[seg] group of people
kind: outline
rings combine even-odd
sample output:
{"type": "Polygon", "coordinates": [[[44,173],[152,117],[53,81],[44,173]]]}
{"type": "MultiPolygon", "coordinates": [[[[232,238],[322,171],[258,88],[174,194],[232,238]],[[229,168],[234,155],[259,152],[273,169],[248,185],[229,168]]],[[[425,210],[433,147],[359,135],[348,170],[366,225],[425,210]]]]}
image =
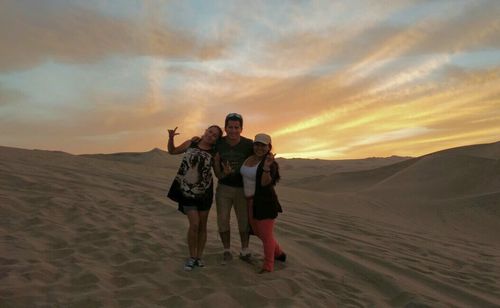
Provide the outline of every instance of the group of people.
{"type": "Polygon", "coordinates": [[[207,128],[201,138],[192,138],[177,146],[174,145],[174,138],[177,134],[177,128],[169,130],[168,151],[171,155],[184,153],[181,165],[168,193],[168,197],[178,203],[178,209],[187,216],[189,223],[187,242],[190,255],[184,266],[185,271],[189,271],[196,267],[204,267],[202,257],[207,237],[207,221],[213,198],[213,186],[212,169],[218,179],[218,183],[215,194],[218,230],[224,249],[222,256],[224,263],[233,258],[230,248],[230,214],[233,207],[236,215],[241,243],[240,260],[249,261],[252,257],[249,247],[250,232],[254,234],[263,242],[264,260],[260,273],[273,272],[275,260],[286,262],[286,255],[281,249],[273,234],[274,220],[282,209],[274,188],[280,178],[279,167],[272,150],[271,136],[263,133],[257,134],[253,140],[242,136],[243,118],[239,113],[231,113],[226,116],[224,130],[227,135],[223,136],[223,131],[217,124],[207,128]]]}

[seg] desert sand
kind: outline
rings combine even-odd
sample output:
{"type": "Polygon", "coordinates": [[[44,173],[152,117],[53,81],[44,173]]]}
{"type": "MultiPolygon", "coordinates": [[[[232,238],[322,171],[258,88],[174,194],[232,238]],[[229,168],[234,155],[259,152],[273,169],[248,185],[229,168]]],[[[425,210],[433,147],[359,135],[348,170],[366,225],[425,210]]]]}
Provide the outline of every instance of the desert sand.
{"type": "MultiPolygon", "coordinates": [[[[277,263],[275,272],[262,275],[257,274],[263,256],[260,241],[252,236],[250,246],[256,260],[252,265],[236,259],[225,265],[220,264],[222,250],[217,231],[214,206],[210,214],[204,267],[185,273],[183,266],[187,253],[186,237],[187,220],[165,196],[181,159],[158,149],[143,153],[123,153],[104,155],[75,155],[59,152],[0,147],[0,307],[417,307],[499,307],[500,300],[500,142],[451,149],[415,158],[394,157],[382,159],[335,161],[280,159],[283,181],[276,187],[285,212],[277,218],[276,237],[288,255],[287,263],[277,263]]],[[[233,253],[237,254],[240,245],[233,216],[233,253]]]]}

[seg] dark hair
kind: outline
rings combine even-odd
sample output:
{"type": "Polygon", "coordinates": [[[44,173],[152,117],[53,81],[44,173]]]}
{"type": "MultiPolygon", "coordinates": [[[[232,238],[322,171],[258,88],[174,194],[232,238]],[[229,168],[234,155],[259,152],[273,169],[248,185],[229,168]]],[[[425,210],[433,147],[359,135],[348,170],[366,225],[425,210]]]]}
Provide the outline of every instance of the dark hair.
{"type": "Polygon", "coordinates": [[[243,118],[240,114],[236,113],[230,113],[226,116],[225,121],[225,127],[227,127],[228,123],[228,121],[238,121],[240,124],[241,128],[243,128],[243,118]]]}
{"type": "Polygon", "coordinates": [[[216,139],[218,140],[222,137],[223,133],[223,130],[217,125],[212,125],[210,126],[206,129],[215,128],[217,129],[219,133],[219,137],[216,139]]]}
{"type": "Polygon", "coordinates": [[[278,182],[281,178],[279,170],[280,168],[279,169],[279,165],[275,160],[273,163],[274,166],[275,164],[276,168],[274,180],[274,184],[278,182]]]}

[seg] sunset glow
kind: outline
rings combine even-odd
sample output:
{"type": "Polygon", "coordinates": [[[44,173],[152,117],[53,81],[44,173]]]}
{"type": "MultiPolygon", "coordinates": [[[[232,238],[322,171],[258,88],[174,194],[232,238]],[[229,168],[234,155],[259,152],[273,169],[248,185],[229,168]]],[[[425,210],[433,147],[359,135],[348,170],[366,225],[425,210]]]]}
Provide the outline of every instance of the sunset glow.
{"type": "Polygon", "coordinates": [[[398,155],[416,156],[451,147],[500,141],[500,4],[497,0],[389,1],[208,1],[0,1],[0,145],[65,151],[76,154],[101,152],[146,151],[156,147],[166,150],[167,128],[179,127],[178,143],[200,133],[211,124],[223,125],[226,113],[237,112],[244,116],[243,135],[251,138],[258,132],[270,133],[277,156],[335,159],[398,155]]]}

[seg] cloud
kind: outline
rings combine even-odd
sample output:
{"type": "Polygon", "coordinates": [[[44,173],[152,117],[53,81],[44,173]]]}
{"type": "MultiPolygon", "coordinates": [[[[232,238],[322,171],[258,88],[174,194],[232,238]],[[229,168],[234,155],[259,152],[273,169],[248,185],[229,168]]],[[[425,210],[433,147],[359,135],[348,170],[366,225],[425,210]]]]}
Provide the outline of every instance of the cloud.
{"type": "MultiPolygon", "coordinates": [[[[16,146],[61,149],[75,153],[81,153],[97,151],[102,152],[110,152],[124,150],[131,150],[138,146],[143,149],[164,146],[166,141],[166,129],[183,123],[190,118],[190,113],[179,104],[151,112],[148,100],[139,102],[129,97],[123,97],[114,101],[101,101],[97,104],[49,107],[44,107],[44,112],[51,114],[52,118],[36,117],[37,110],[31,107],[29,113],[20,114],[15,113],[0,122],[1,144],[16,146]]],[[[183,134],[182,138],[188,138],[192,136],[182,129],[183,134]]],[[[194,130],[198,134],[200,130],[194,130]]]]}
{"type": "Polygon", "coordinates": [[[377,2],[353,3],[326,2],[319,2],[314,5],[290,5],[283,10],[289,13],[280,12],[279,17],[270,19],[264,14],[254,18],[257,23],[262,21],[270,34],[264,36],[259,40],[260,44],[254,47],[254,66],[258,66],[260,72],[267,72],[271,75],[292,77],[300,75],[316,75],[325,72],[325,68],[338,69],[357,61],[369,50],[376,49],[386,38],[394,35],[400,28],[383,25],[385,20],[397,12],[407,7],[411,1],[399,1],[390,5],[384,5],[377,2]]]}
{"type": "MultiPolygon", "coordinates": [[[[362,157],[359,153],[378,153],[377,155],[388,156],[393,154],[406,155],[422,154],[435,149],[437,145],[432,140],[439,138],[450,140],[449,144],[456,140],[461,144],[474,143],[476,137],[485,139],[489,134],[489,141],[493,141],[500,127],[496,124],[500,118],[500,90],[497,86],[500,76],[496,70],[479,70],[465,74],[459,74],[456,79],[445,79],[445,82],[435,83],[431,87],[417,88],[407,88],[404,92],[387,95],[381,102],[381,97],[360,96],[360,100],[354,103],[342,101],[335,107],[326,108],[315,117],[309,111],[300,119],[295,119],[282,124],[280,128],[272,132],[276,144],[282,144],[280,152],[301,156],[302,151],[305,156],[335,153],[337,157],[362,157]],[[426,128],[412,135],[414,127],[426,128]],[[412,146],[413,140],[418,140],[421,146],[412,146]],[[322,148],[311,148],[307,145],[321,145],[322,148]],[[488,120],[479,121],[487,115],[488,120]]],[[[281,111],[280,118],[286,117],[287,111],[281,111]]]]}
{"type": "Polygon", "coordinates": [[[171,27],[160,19],[128,19],[121,17],[113,17],[85,7],[73,5],[45,5],[41,2],[13,1],[1,1],[0,6],[0,38],[2,45],[0,52],[0,71],[12,70],[29,68],[49,59],[53,59],[57,61],[83,63],[94,62],[108,56],[118,55],[131,56],[141,56],[145,55],[162,57],[204,59],[220,56],[226,45],[225,40],[205,41],[200,41],[191,34],[171,27]]]}
{"type": "Polygon", "coordinates": [[[481,140],[498,131],[499,89],[499,68],[494,57],[480,69],[458,67],[455,55],[468,55],[469,51],[499,48],[499,7],[494,0],[472,3],[404,1],[388,2],[315,2],[311,6],[297,1],[281,5],[253,2],[242,6],[231,4],[200,8],[182,3],[145,2],[139,12],[114,14],[74,5],[48,5],[44,2],[3,1],[0,5],[0,71],[28,68],[50,59],[52,64],[20,74],[5,74],[5,78],[31,95],[40,95],[46,73],[51,73],[50,88],[41,99],[27,100],[28,108],[17,108],[11,103],[25,100],[22,93],[0,87],[0,106],[9,108],[9,116],[1,120],[2,142],[37,145],[80,152],[132,150],[165,144],[165,128],[179,126],[183,139],[198,134],[209,124],[223,124],[224,116],[230,112],[241,112],[245,118],[244,135],[250,136],[263,130],[272,134],[278,153],[328,158],[420,153],[439,145],[439,140],[447,143],[481,140]],[[64,65],[68,63],[93,65],[64,65]],[[121,78],[121,74],[135,76],[121,78]],[[61,96],[62,88],[68,96],[61,96]],[[40,112],[50,116],[39,117],[40,112]]]}
{"type": "Polygon", "coordinates": [[[23,92],[16,90],[3,87],[0,83],[0,107],[4,106],[13,105],[17,103],[22,101],[25,97],[25,95],[23,92]]]}
{"type": "Polygon", "coordinates": [[[408,71],[399,75],[399,81],[387,81],[387,85],[373,85],[381,89],[399,84],[404,85],[410,80],[429,72],[437,71],[445,64],[452,54],[474,50],[498,48],[500,43],[500,22],[497,17],[500,13],[500,9],[494,0],[480,3],[469,3],[462,6],[438,5],[434,4],[432,10],[439,11],[424,15],[414,22],[406,24],[396,24],[388,22],[394,16],[408,14],[419,9],[414,3],[397,2],[399,6],[391,6],[384,11],[378,10],[378,18],[364,18],[356,19],[357,23],[350,24],[344,28],[342,24],[334,23],[322,29],[308,28],[290,33],[268,44],[263,56],[263,64],[269,72],[273,69],[287,73],[291,77],[299,75],[334,74],[347,86],[365,79],[391,77],[402,70],[408,71]],[[425,58],[418,68],[410,68],[401,66],[406,62],[418,57],[425,58]]]}
{"type": "Polygon", "coordinates": [[[361,139],[350,144],[350,146],[368,145],[380,143],[386,143],[390,141],[398,140],[402,139],[411,138],[420,135],[429,133],[429,129],[425,127],[408,127],[397,130],[385,132],[381,134],[373,135],[361,139]]]}
{"type": "Polygon", "coordinates": [[[439,56],[432,57],[415,66],[400,72],[395,73],[395,75],[390,77],[382,82],[378,85],[369,91],[375,94],[384,91],[385,91],[404,86],[416,81],[421,80],[427,77],[432,73],[441,68],[449,62],[449,56],[445,55],[437,55],[439,56]]]}
{"type": "Polygon", "coordinates": [[[483,1],[469,2],[463,6],[454,6],[451,12],[447,12],[445,19],[441,16],[423,29],[426,34],[425,39],[416,44],[411,50],[412,54],[435,53],[457,53],[466,50],[496,49],[500,48],[500,21],[498,17],[500,14],[500,7],[497,1],[483,1]]]}

